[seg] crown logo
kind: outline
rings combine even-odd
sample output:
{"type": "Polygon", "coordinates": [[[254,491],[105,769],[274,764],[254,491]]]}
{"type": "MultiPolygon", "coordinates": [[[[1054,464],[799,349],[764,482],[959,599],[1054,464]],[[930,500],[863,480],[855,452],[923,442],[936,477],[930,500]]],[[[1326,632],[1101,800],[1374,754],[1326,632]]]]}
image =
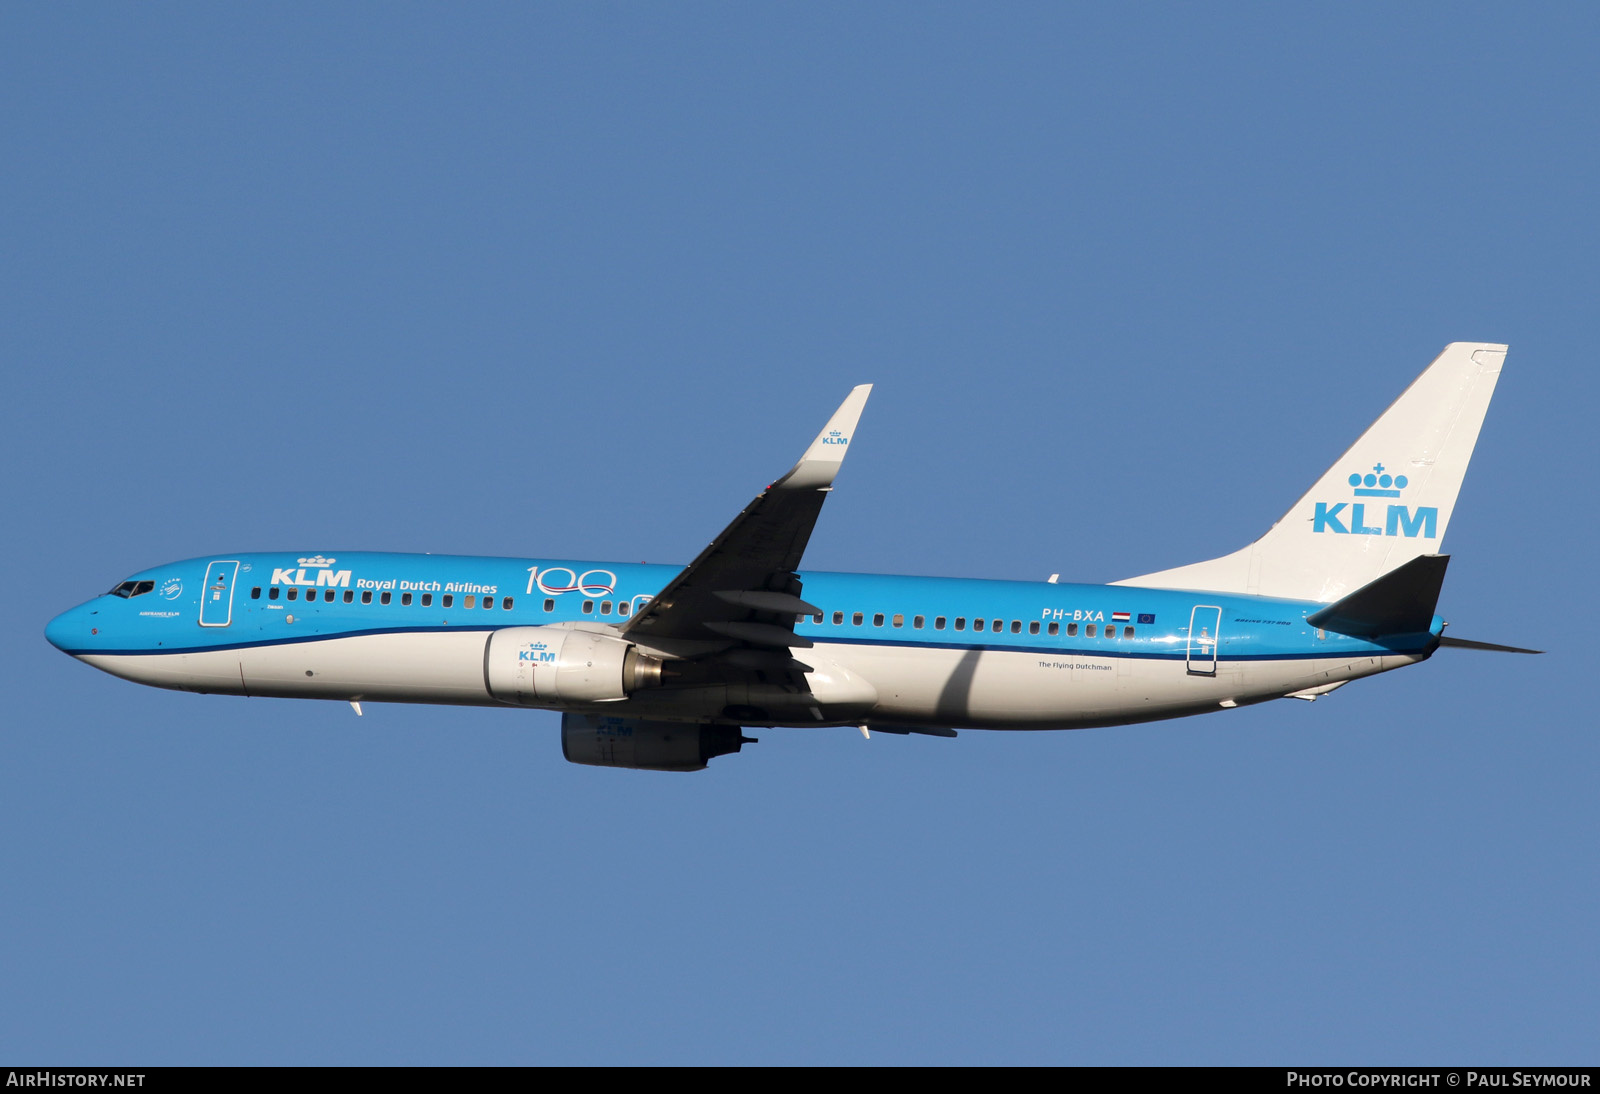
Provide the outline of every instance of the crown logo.
{"type": "Polygon", "coordinates": [[[1353,473],[1348,476],[1348,484],[1355,488],[1354,493],[1356,497],[1385,497],[1398,498],[1402,490],[1409,484],[1406,475],[1392,476],[1386,472],[1383,464],[1379,463],[1373,466],[1372,472],[1365,474],[1353,473]]]}
{"type": "Polygon", "coordinates": [[[337,560],[333,558],[325,558],[319,554],[314,557],[298,558],[298,565],[305,567],[331,567],[337,560]]]}

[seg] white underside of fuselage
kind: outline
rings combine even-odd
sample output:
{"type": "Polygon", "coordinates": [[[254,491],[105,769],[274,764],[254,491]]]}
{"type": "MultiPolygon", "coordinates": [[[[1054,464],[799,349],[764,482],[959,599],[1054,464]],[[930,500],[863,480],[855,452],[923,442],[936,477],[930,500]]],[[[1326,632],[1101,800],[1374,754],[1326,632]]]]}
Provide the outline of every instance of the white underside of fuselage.
{"type": "MultiPolygon", "coordinates": [[[[1423,653],[1319,659],[1220,661],[1213,674],[1192,672],[1183,660],[1087,654],[821,643],[798,656],[824,662],[870,684],[876,700],[845,699],[833,704],[799,692],[787,700],[731,687],[646,689],[620,701],[554,707],[632,717],[690,720],[723,719],[729,707],[765,709],[766,717],[736,716],[742,724],[812,726],[875,722],[915,726],[1028,730],[1114,725],[1203,713],[1325,687],[1425,660],[1423,653]]],[[[118,677],[153,686],[216,694],[351,701],[506,706],[490,694],[485,680],[486,631],[377,634],[187,653],[78,655],[83,661],[118,677]]]]}

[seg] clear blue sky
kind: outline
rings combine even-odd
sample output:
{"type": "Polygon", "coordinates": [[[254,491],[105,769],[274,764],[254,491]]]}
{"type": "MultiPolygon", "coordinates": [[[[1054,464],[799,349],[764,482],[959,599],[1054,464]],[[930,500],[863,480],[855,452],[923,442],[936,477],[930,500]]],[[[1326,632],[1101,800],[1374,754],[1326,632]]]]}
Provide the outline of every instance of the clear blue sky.
{"type": "Polygon", "coordinates": [[[0,773],[0,1059],[16,1062],[1595,1063],[1600,1032],[1600,821],[1590,628],[1594,615],[1599,14],[1593,5],[685,5],[5,5],[0,14],[0,348],[6,613],[0,773]],[[796,457],[852,383],[878,385],[806,561],[811,568],[1104,581],[1222,554],[1263,531],[1449,340],[1508,341],[1512,350],[1445,547],[1455,555],[1441,608],[1459,636],[1549,648],[1539,659],[1454,652],[1328,697],[1120,730],[863,741],[854,731],[782,731],[692,777],[566,765],[551,714],[237,699],[145,690],[68,660],[41,637],[47,619],[142,567],[218,551],[375,549],[684,562],[796,457]]]}

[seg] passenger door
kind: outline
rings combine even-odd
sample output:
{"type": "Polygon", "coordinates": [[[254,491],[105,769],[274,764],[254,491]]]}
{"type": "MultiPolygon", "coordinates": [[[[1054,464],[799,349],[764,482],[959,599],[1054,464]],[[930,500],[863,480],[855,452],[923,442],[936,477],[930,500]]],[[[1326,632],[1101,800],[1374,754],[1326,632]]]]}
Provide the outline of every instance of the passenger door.
{"type": "Polygon", "coordinates": [[[1190,674],[1216,676],[1221,610],[1220,606],[1196,606],[1192,609],[1187,648],[1187,670],[1190,674]]]}
{"type": "Polygon", "coordinates": [[[203,627],[227,627],[231,622],[231,616],[234,588],[240,563],[231,559],[230,561],[214,561],[209,564],[206,573],[198,624],[203,627]]]}

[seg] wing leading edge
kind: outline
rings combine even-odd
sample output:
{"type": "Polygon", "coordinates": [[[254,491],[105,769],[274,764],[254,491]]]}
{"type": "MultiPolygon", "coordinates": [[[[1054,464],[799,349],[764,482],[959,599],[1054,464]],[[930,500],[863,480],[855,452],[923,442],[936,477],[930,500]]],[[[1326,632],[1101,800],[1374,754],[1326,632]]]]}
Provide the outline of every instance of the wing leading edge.
{"type": "Polygon", "coordinates": [[[721,660],[736,665],[804,670],[789,655],[790,649],[810,647],[811,641],[794,633],[795,616],[815,613],[818,609],[804,601],[797,570],[823,503],[842,464],[871,389],[871,384],[855,386],[793,468],[754,499],[657,597],[635,615],[622,631],[635,640],[689,656],[722,653],[721,660]]]}

